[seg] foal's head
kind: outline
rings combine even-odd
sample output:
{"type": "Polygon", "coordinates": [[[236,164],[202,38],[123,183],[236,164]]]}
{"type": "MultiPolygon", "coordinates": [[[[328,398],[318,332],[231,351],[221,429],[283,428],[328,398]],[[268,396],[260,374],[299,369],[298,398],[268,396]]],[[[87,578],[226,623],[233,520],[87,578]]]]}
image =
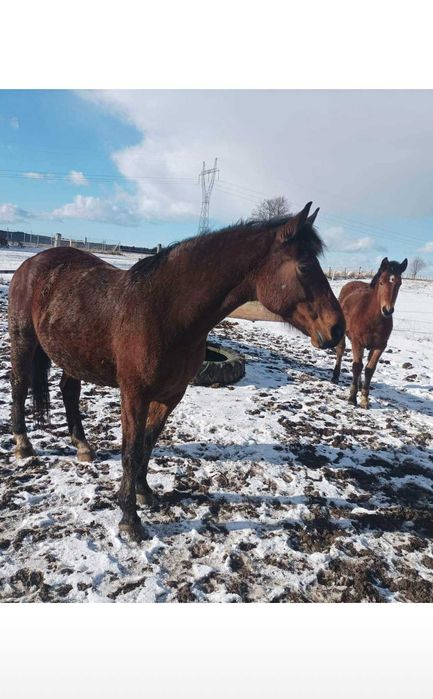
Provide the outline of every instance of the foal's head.
{"type": "Polygon", "coordinates": [[[371,281],[371,287],[376,289],[380,309],[383,316],[388,317],[393,314],[396,300],[401,284],[401,276],[407,267],[408,261],[406,258],[401,264],[396,261],[390,261],[385,257],[382,261],[378,271],[371,281]]]}
{"type": "Polygon", "coordinates": [[[341,309],[319,264],[318,257],[323,249],[323,244],[313,226],[319,208],[309,217],[311,201],[301,212],[276,224],[275,236],[269,253],[256,278],[256,291],[258,300],[272,312],[281,316],[288,322],[311,337],[312,344],[316,347],[326,348],[335,346],[343,336],[345,329],[345,322],[341,309]]]}

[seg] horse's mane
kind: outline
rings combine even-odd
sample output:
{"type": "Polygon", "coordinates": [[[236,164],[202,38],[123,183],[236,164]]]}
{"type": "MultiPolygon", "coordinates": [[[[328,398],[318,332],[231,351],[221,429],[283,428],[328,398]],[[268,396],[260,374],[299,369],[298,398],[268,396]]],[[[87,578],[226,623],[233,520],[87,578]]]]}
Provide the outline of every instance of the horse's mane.
{"type": "MultiPolygon", "coordinates": [[[[252,231],[257,232],[275,230],[289,223],[293,216],[289,215],[266,220],[249,219],[244,221],[242,219],[235,223],[215,231],[206,232],[172,244],[164,248],[157,254],[141,259],[129,269],[132,275],[141,274],[150,274],[159,268],[164,261],[166,261],[172,251],[179,248],[187,247],[191,250],[201,247],[204,241],[213,238],[217,239],[227,234],[246,234],[252,231]]],[[[291,238],[289,242],[297,242],[302,252],[319,256],[323,253],[325,245],[314,226],[307,222],[297,234],[291,238]]]]}

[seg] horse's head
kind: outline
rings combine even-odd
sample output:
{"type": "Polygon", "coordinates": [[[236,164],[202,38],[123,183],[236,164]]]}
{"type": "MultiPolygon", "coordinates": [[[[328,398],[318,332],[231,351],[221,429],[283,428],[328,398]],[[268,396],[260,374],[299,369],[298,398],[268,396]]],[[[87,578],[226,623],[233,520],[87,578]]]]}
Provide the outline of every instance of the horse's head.
{"type": "Polygon", "coordinates": [[[345,321],[339,304],[331,289],[317,258],[323,250],[323,244],[313,226],[319,208],[309,217],[311,202],[299,213],[276,222],[275,235],[271,248],[256,278],[256,290],[257,298],[267,309],[278,315],[310,337],[313,345],[320,348],[334,347],[341,339],[345,331],[345,321]]]}
{"type": "Polygon", "coordinates": [[[380,309],[383,316],[388,317],[393,314],[396,300],[401,284],[401,276],[406,269],[408,262],[406,257],[402,263],[395,261],[389,261],[387,257],[382,260],[378,271],[371,281],[371,287],[376,288],[380,309]]]}

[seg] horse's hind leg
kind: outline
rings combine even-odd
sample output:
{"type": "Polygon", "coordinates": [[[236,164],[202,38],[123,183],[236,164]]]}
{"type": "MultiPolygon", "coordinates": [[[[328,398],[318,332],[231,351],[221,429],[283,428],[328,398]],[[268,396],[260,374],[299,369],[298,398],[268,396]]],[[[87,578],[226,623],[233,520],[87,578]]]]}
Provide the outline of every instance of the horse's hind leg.
{"type": "Polygon", "coordinates": [[[66,412],[67,422],[72,444],[77,448],[77,457],[79,461],[89,462],[94,459],[94,454],[87,441],[82,424],[79,408],[79,401],[81,389],[81,382],[69,376],[63,371],[60,383],[61,390],[66,412]]]}
{"type": "Polygon", "coordinates": [[[17,324],[10,322],[11,371],[11,378],[12,400],[11,417],[12,429],[16,445],[15,454],[17,458],[26,458],[35,454],[27,433],[25,419],[25,402],[32,379],[32,368],[34,355],[38,342],[32,326],[18,329],[17,324]]]}
{"type": "Polygon", "coordinates": [[[147,471],[148,465],[152,451],[163,429],[170,414],[182,398],[183,392],[170,402],[164,403],[153,401],[150,403],[146,427],[144,448],[142,461],[137,475],[136,484],[136,498],[137,504],[151,506],[155,504],[155,500],[153,492],[147,482],[147,471]]]}
{"type": "Polygon", "coordinates": [[[340,375],[342,358],[345,350],[345,335],[339,343],[336,348],[336,361],[331,381],[336,384],[338,384],[340,375]]]}
{"type": "Polygon", "coordinates": [[[356,406],[357,404],[357,395],[359,388],[359,384],[363,366],[362,362],[363,358],[364,348],[359,344],[353,341],[352,342],[352,352],[353,356],[352,373],[353,375],[348,402],[356,406]]]}

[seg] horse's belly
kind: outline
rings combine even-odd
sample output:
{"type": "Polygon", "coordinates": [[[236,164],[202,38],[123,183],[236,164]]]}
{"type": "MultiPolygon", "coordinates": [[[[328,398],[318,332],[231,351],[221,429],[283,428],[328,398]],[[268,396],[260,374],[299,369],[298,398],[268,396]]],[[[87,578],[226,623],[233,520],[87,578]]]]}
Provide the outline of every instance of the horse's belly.
{"type": "Polygon", "coordinates": [[[113,359],[104,350],[106,343],[99,342],[89,323],[89,331],[84,335],[74,331],[74,327],[60,321],[56,322],[54,318],[47,317],[39,322],[37,328],[37,333],[40,344],[53,363],[63,370],[70,376],[77,379],[101,385],[117,386],[116,369],[113,359]]]}

